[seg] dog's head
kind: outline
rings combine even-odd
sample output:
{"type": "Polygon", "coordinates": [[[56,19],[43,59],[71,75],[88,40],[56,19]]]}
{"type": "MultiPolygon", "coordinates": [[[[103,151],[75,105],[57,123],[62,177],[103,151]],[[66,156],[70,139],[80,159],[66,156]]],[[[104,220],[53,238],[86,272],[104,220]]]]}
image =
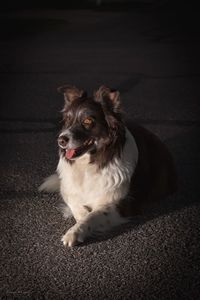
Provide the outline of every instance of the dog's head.
{"type": "Polygon", "coordinates": [[[125,131],[121,116],[120,103],[120,96],[118,91],[102,86],[96,91],[94,93],[93,97],[88,97],[86,92],[77,88],[69,85],[58,88],[58,91],[64,95],[65,103],[64,107],[62,111],[64,124],[61,132],[58,138],[58,143],[61,155],[65,157],[68,161],[72,161],[85,154],[85,153],[89,153],[91,157],[90,162],[97,162],[99,166],[103,166],[116,155],[120,155],[121,149],[123,148],[125,140],[125,131]]]}

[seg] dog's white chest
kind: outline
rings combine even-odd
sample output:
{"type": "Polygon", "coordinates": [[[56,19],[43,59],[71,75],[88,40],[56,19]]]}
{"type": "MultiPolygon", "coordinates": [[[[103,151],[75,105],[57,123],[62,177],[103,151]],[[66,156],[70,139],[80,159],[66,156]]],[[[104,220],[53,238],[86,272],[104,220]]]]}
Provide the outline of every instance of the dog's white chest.
{"type": "Polygon", "coordinates": [[[66,195],[69,202],[71,198],[78,198],[78,201],[83,204],[87,204],[96,199],[101,197],[101,195],[105,193],[105,190],[109,184],[112,179],[106,172],[102,172],[102,170],[98,170],[96,165],[89,164],[89,157],[90,156],[86,155],[80,159],[76,160],[73,165],[67,163],[65,159],[61,158],[58,165],[58,171],[60,176],[61,182],[61,193],[66,195]]]}

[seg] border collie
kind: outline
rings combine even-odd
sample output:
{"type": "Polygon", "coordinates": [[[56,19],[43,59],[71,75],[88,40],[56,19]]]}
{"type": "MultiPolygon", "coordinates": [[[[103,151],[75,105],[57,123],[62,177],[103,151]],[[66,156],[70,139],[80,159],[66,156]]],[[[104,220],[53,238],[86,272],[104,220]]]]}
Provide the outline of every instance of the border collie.
{"type": "Polygon", "coordinates": [[[59,155],[59,160],[56,173],[45,180],[39,189],[51,192],[59,190],[66,205],[66,212],[71,212],[76,221],[75,225],[70,228],[62,238],[63,244],[70,247],[85,241],[87,237],[97,233],[105,232],[115,226],[128,222],[140,209],[144,203],[162,198],[176,191],[176,173],[171,155],[164,144],[153,134],[141,127],[135,125],[128,129],[124,122],[120,105],[120,95],[118,91],[102,86],[94,92],[93,97],[88,97],[86,92],[75,87],[66,85],[57,89],[64,95],[65,104],[62,111],[63,115],[63,128],[58,137],[59,155]]]}

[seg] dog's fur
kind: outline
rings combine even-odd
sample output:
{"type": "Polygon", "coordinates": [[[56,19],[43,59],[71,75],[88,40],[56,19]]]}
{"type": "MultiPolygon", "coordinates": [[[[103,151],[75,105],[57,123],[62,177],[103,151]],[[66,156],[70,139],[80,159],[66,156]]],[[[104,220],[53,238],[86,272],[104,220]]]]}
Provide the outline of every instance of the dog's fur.
{"type": "Polygon", "coordinates": [[[95,91],[93,97],[87,97],[87,93],[73,86],[59,87],[59,92],[64,93],[65,103],[63,110],[63,128],[58,139],[60,157],[57,169],[57,174],[52,175],[41,185],[40,190],[54,191],[59,190],[67,206],[65,215],[71,212],[76,221],[75,225],[68,230],[62,239],[64,245],[71,246],[83,242],[86,238],[94,233],[103,232],[115,226],[126,222],[139,211],[143,203],[159,199],[173,193],[176,189],[176,173],[171,155],[163,143],[154,135],[138,125],[128,129],[124,124],[120,106],[120,97],[119,92],[104,86],[95,91]]]}

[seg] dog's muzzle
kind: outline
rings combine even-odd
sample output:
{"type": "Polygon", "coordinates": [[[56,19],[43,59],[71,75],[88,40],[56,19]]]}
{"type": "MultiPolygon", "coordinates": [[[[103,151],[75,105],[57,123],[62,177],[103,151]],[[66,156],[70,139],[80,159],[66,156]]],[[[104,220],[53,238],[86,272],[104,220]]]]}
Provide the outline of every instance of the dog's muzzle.
{"type": "Polygon", "coordinates": [[[82,155],[93,148],[95,143],[95,140],[92,138],[86,139],[81,145],[74,147],[75,146],[70,147],[69,144],[70,139],[65,135],[63,135],[61,134],[58,139],[58,144],[59,146],[63,151],[65,158],[69,159],[69,160],[73,159],[82,155]]]}

